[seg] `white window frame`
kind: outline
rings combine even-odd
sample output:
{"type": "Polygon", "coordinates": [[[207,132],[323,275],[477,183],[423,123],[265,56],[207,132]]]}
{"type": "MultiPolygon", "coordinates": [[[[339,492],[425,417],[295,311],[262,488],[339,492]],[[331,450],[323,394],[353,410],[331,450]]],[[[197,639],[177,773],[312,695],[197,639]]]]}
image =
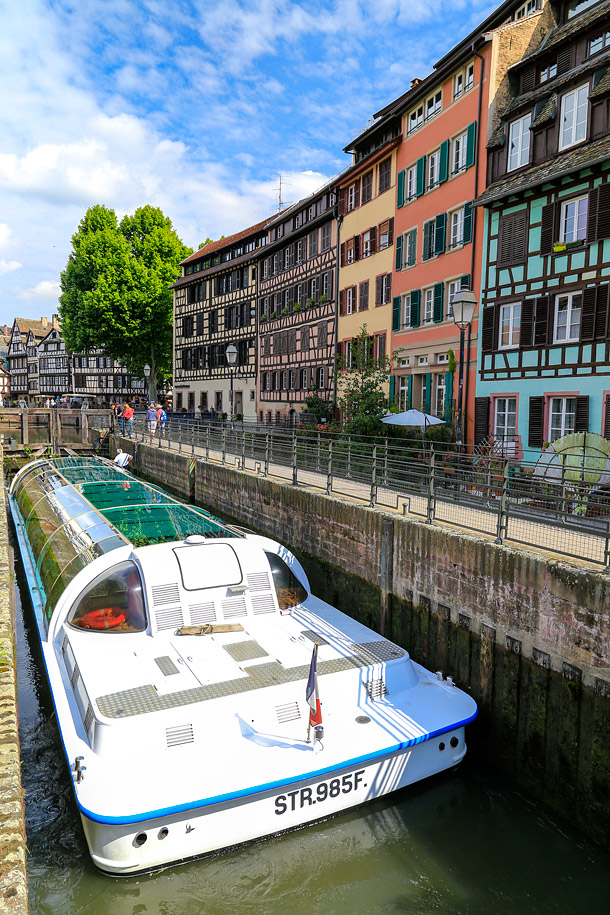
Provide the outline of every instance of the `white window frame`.
{"type": "Polygon", "coordinates": [[[546,66],[540,71],[539,82],[543,83],[552,79],[557,75],[557,62],[555,61],[546,66]]]}
{"type": "Polygon", "coordinates": [[[417,165],[415,164],[406,170],[406,179],[405,183],[406,199],[408,202],[416,198],[417,188],[417,165]]]}
{"type": "Polygon", "coordinates": [[[588,126],[588,108],[589,84],[587,83],[572,90],[564,95],[561,100],[560,136],[559,145],[559,150],[566,149],[586,139],[588,126]],[[584,119],[582,116],[584,111],[584,119]]]}
{"type": "Polygon", "coordinates": [[[352,286],[346,288],[345,293],[345,314],[348,315],[355,313],[356,309],[356,299],[355,288],[352,286]]]}
{"type": "Polygon", "coordinates": [[[461,278],[457,278],[447,282],[446,308],[445,317],[448,319],[453,317],[453,312],[452,297],[454,293],[461,290],[461,278]]]}
{"type": "Polygon", "coordinates": [[[429,364],[429,360],[428,355],[419,355],[417,361],[418,367],[427,367],[429,364]]]}
{"type": "Polygon", "coordinates": [[[404,375],[399,377],[398,403],[400,410],[404,411],[408,409],[408,391],[410,375],[404,375]]]}
{"type": "Polygon", "coordinates": [[[463,70],[455,74],[453,82],[453,96],[454,100],[461,98],[464,93],[464,75],[463,70]]]}
{"type": "Polygon", "coordinates": [[[325,387],[325,370],[324,366],[320,366],[317,371],[318,377],[318,386],[317,384],[319,390],[323,390],[325,387]]]}
{"type": "Polygon", "coordinates": [[[446,375],[443,373],[435,373],[434,376],[436,382],[435,387],[435,395],[434,399],[435,409],[435,415],[440,418],[443,416],[446,410],[446,398],[447,388],[446,375]]]}
{"type": "Polygon", "coordinates": [[[452,144],[452,173],[456,174],[465,170],[466,168],[467,146],[467,131],[465,131],[453,139],[452,144]]]}
{"type": "Polygon", "coordinates": [[[353,238],[346,243],[346,263],[350,264],[354,263],[355,259],[355,239],[353,238]]]}
{"type": "Polygon", "coordinates": [[[518,348],[520,341],[521,317],[521,302],[513,302],[501,306],[500,310],[498,336],[498,348],[504,350],[518,348]],[[508,342],[503,343],[503,331],[506,325],[508,342]]]}
{"type": "Polygon", "coordinates": [[[451,249],[459,247],[464,244],[464,208],[462,207],[449,213],[450,232],[449,241],[449,245],[451,249]]]}
{"type": "Polygon", "coordinates": [[[361,257],[364,258],[369,257],[371,253],[371,243],[370,230],[368,230],[362,234],[362,248],[361,257]]]}
{"type": "Polygon", "coordinates": [[[442,111],[442,89],[439,89],[425,100],[425,120],[427,122],[437,116],[442,111]]]}
{"type": "Polygon", "coordinates": [[[594,38],[590,40],[589,45],[589,55],[592,56],[598,53],[602,50],[610,45],[610,29],[609,31],[603,32],[594,38]],[[599,41],[599,46],[594,51],[594,43],[599,41]]]}
{"type": "Polygon", "coordinates": [[[554,310],[554,343],[574,343],[579,342],[582,311],[582,292],[575,292],[573,293],[563,293],[556,296],[554,310]],[[559,326],[559,319],[560,307],[565,300],[566,306],[566,320],[559,326]],[[578,313],[577,324],[574,317],[577,311],[578,313]],[[561,336],[561,330],[565,330],[565,336],[561,336]]]}
{"type": "Polygon", "coordinates": [[[356,184],[354,183],[348,187],[347,200],[347,211],[349,212],[355,209],[355,202],[356,184]]]}
{"type": "Polygon", "coordinates": [[[434,297],[434,286],[428,287],[422,290],[423,305],[422,312],[422,324],[428,324],[433,323],[434,297]]]}
{"type": "Polygon", "coordinates": [[[402,308],[402,322],[401,326],[404,328],[409,328],[411,324],[411,304],[410,293],[403,294],[401,306],[402,308]]]}
{"type": "Polygon", "coordinates": [[[381,304],[384,305],[389,304],[391,299],[391,282],[392,274],[388,273],[383,275],[382,280],[382,300],[381,304]]]}
{"type": "Polygon", "coordinates": [[[409,112],[406,123],[407,135],[413,134],[416,130],[421,128],[424,122],[424,105],[422,104],[415,109],[409,112]],[[412,122],[413,119],[413,126],[412,122]]]}
{"type": "Polygon", "coordinates": [[[531,137],[530,130],[532,115],[529,113],[512,122],[509,127],[509,143],[508,148],[507,171],[512,171],[529,163],[530,153],[530,141],[531,137]]]}
{"type": "Polygon", "coordinates": [[[576,396],[570,397],[550,397],[548,408],[548,441],[551,442],[573,432],[575,428],[576,396]],[[559,416],[559,423],[553,421],[559,416]],[[557,405],[560,409],[554,409],[557,405]]]}
{"type": "Polygon", "coordinates": [[[588,202],[588,195],[584,195],[577,197],[562,201],[560,213],[560,232],[559,239],[560,243],[568,243],[586,240],[587,232],[588,202]],[[572,229],[570,233],[568,230],[568,225],[572,222],[572,229]],[[575,207],[573,214],[570,214],[570,207],[575,207]]]}
{"type": "Polygon", "coordinates": [[[429,190],[433,189],[439,185],[440,157],[440,149],[438,149],[428,155],[428,177],[427,186],[429,190]]]}
{"type": "Polygon", "coordinates": [[[467,65],[465,71],[465,75],[464,92],[469,92],[474,86],[474,70],[475,66],[473,61],[467,65]]]}
{"type": "Polygon", "coordinates": [[[416,225],[403,234],[403,269],[409,269],[417,265],[417,228],[416,225]],[[415,229],[415,234],[412,246],[414,249],[411,253],[411,234],[415,229]],[[410,259],[409,254],[413,254],[412,262],[410,263],[410,259]]]}
{"type": "Polygon", "coordinates": [[[352,340],[347,340],[345,343],[344,366],[345,370],[350,370],[352,367],[353,355],[353,351],[352,340]]]}
{"type": "Polygon", "coordinates": [[[389,247],[389,219],[381,223],[379,227],[378,248],[379,251],[384,250],[389,247]],[[387,226],[387,230],[382,233],[382,226],[387,226]],[[381,240],[385,238],[385,243],[381,240]]]}
{"type": "Polygon", "coordinates": [[[514,444],[516,440],[517,431],[517,398],[514,396],[503,396],[494,398],[494,409],[493,432],[494,440],[503,446],[501,449],[503,453],[514,451],[514,444]]]}

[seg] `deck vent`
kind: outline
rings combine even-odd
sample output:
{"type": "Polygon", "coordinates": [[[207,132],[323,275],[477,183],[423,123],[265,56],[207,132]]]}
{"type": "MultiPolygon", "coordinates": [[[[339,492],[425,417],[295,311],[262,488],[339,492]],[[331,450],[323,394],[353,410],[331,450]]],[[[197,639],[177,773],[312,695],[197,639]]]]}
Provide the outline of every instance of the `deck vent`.
{"type": "Polygon", "coordinates": [[[69,642],[67,634],[65,634],[64,637],[62,644],[62,653],[65,655],[69,642]]]}
{"type": "Polygon", "coordinates": [[[365,684],[366,691],[369,698],[373,700],[383,698],[388,692],[383,678],[378,678],[367,681],[365,684]]]}
{"type": "Polygon", "coordinates": [[[247,610],[245,600],[243,596],[236,598],[230,598],[222,602],[222,607],[223,615],[225,620],[247,616],[247,610]]]}
{"type": "Polygon", "coordinates": [[[216,615],[214,602],[206,602],[189,606],[191,625],[204,625],[210,623],[216,622],[216,615]]]}
{"type": "Polygon", "coordinates": [[[77,663],[75,663],[72,673],[71,679],[70,681],[72,689],[74,690],[77,682],[80,676],[79,668],[77,663]]]}
{"type": "Polygon", "coordinates": [[[179,602],[180,596],[179,587],[177,583],[176,583],[166,585],[156,586],[152,588],[153,603],[155,607],[165,604],[169,604],[179,602]]]}
{"type": "Polygon", "coordinates": [[[294,720],[299,720],[301,717],[298,702],[293,702],[277,706],[276,707],[277,720],[280,725],[294,720]]]}
{"type": "Polygon", "coordinates": [[[84,728],[88,736],[93,720],[94,716],[92,707],[89,702],[87,710],[84,721],[84,728]]]}
{"type": "Polygon", "coordinates": [[[183,617],[181,607],[175,607],[156,611],[155,615],[157,631],[180,628],[183,624],[183,617]]]}
{"type": "Polygon", "coordinates": [[[275,612],[276,608],[274,602],[272,593],[268,592],[267,594],[253,595],[251,596],[254,615],[275,612]]]}
{"type": "Polygon", "coordinates": [[[269,590],[270,586],[268,573],[264,572],[265,573],[256,573],[247,575],[248,588],[252,591],[258,591],[269,590]]]}
{"type": "Polygon", "coordinates": [[[168,748],[187,744],[194,743],[194,736],[192,723],[187,725],[166,728],[166,740],[168,748]]]}

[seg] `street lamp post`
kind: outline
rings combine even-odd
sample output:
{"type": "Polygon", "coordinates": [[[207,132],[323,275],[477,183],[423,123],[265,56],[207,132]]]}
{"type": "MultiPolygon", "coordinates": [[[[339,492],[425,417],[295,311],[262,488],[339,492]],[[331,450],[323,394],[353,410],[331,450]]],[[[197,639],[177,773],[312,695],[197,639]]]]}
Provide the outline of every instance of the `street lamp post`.
{"type": "Polygon", "coordinates": [[[463,398],[465,331],[472,322],[477,301],[473,291],[465,289],[454,293],[451,300],[454,321],[460,332],[459,359],[459,376],[456,427],[456,443],[458,447],[458,453],[461,453],[463,433],[462,427],[463,419],[463,398]]]}
{"type": "Polygon", "coordinates": [[[149,403],[151,402],[149,380],[151,372],[151,368],[148,363],[143,366],[143,369],[146,380],[147,402],[149,403]]]}
{"type": "Polygon", "coordinates": [[[238,353],[237,348],[232,344],[226,347],[225,355],[230,371],[230,415],[231,423],[233,423],[234,417],[234,368],[238,353]]]}

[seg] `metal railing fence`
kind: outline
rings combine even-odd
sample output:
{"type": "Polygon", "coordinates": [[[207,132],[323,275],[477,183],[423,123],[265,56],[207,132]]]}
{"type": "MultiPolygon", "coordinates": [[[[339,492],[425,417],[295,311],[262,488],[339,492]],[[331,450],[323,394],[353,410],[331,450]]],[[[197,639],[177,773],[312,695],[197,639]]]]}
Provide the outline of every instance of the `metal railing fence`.
{"type": "Polygon", "coordinates": [[[396,438],[369,438],[319,431],[224,423],[202,423],[197,420],[168,421],[164,428],[148,429],[143,416],[135,415],[133,437],[159,447],[195,454],[236,468],[341,495],[376,506],[393,509],[431,524],[435,522],[489,536],[497,543],[514,543],[591,562],[610,570],[610,474],[600,473],[597,463],[588,464],[584,457],[576,469],[566,467],[560,460],[547,466],[538,461],[518,460],[495,453],[461,454],[452,443],[424,444],[396,438]]]}

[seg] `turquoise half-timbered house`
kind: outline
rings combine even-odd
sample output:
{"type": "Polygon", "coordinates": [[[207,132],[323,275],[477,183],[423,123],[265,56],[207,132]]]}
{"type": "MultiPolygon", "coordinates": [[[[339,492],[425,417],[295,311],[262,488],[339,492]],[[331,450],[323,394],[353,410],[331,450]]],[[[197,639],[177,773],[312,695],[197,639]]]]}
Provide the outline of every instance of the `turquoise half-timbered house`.
{"type": "Polygon", "coordinates": [[[481,316],[475,410],[475,444],[489,441],[506,454],[535,458],[548,443],[570,432],[587,431],[610,435],[610,2],[575,1],[552,3],[556,24],[540,47],[509,70],[512,95],[488,143],[488,183],[476,203],[486,208],[481,316]]]}

